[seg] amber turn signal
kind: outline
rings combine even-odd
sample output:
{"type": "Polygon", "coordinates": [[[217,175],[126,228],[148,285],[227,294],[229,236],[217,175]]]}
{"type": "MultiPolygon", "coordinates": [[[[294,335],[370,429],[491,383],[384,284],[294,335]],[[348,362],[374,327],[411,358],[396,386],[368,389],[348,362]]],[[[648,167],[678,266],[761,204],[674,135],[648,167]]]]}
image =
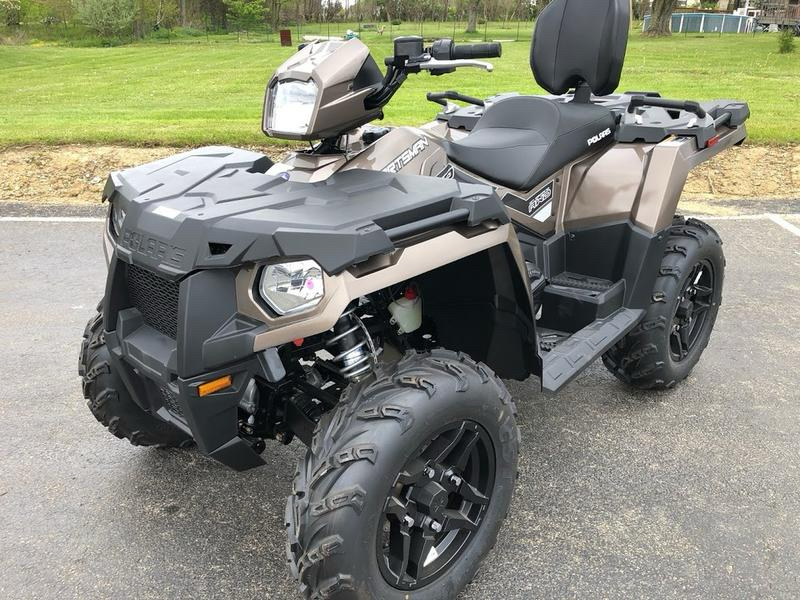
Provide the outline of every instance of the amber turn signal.
{"type": "Polygon", "coordinates": [[[198,390],[199,396],[203,397],[223,389],[232,385],[232,379],[230,375],[225,376],[209,381],[198,386],[198,390]]]}

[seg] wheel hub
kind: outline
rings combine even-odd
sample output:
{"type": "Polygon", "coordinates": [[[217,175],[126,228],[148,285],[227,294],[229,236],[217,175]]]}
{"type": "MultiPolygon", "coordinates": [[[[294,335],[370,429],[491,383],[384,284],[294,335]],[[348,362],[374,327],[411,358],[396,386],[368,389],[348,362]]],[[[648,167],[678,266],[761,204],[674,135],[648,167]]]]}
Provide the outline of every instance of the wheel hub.
{"type": "Polygon", "coordinates": [[[694,265],[684,283],[678,300],[673,319],[670,334],[670,354],[675,362],[679,362],[685,359],[696,344],[706,322],[706,317],[709,310],[714,304],[716,279],[711,263],[704,260],[694,265]]]}
{"type": "Polygon", "coordinates": [[[432,517],[437,518],[441,517],[442,510],[447,506],[450,496],[450,492],[437,482],[432,481],[422,487],[416,486],[412,489],[411,498],[416,504],[419,511],[432,517]]]}
{"type": "Polygon", "coordinates": [[[432,582],[460,557],[482,524],[494,482],[495,464],[492,443],[484,429],[475,422],[465,421],[445,428],[412,457],[397,477],[384,506],[384,520],[378,536],[378,559],[382,574],[392,586],[406,590],[418,589],[432,582]]]}

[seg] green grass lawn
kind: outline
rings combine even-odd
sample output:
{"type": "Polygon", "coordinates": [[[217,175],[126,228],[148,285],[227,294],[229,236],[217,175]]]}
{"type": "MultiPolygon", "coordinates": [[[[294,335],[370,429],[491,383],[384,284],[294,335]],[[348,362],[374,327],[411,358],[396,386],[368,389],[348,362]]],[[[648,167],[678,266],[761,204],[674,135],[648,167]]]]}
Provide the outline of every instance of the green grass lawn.
{"type": "MultiPolygon", "coordinates": [[[[264,87],[274,68],[293,52],[260,36],[237,43],[234,36],[201,38],[169,44],[148,43],[110,48],[0,46],[0,144],[89,142],[94,143],[119,142],[138,144],[254,144],[265,140],[259,126],[264,87]]],[[[667,97],[696,99],[729,98],[746,100],[751,106],[750,134],[753,141],[769,143],[800,142],[800,54],[778,55],[776,35],[674,36],[670,39],[646,39],[632,32],[620,89],[657,90],[667,97]]],[[[519,42],[505,42],[503,58],[494,60],[494,73],[466,69],[436,79],[426,74],[412,75],[386,110],[386,124],[420,124],[435,117],[437,106],[425,101],[425,91],[452,89],[480,97],[507,90],[539,94],[528,67],[529,43],[525,34],[519,42]]],[[[389,31],[382,37],[370,32],[364,36],[379,62],[392,51],[389,31]]],[[[491,29],[490,37],[514,40],[516,29],[491,29]]],[[[425,36],[434,35],[433,27],[425,27],[425,36]]]]}

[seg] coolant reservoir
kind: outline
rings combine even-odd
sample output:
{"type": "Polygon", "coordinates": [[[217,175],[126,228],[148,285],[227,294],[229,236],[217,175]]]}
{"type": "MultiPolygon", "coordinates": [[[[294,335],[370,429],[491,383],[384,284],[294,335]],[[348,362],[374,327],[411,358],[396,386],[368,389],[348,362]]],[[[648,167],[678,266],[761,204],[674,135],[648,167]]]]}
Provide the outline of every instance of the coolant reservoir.
{"type": "Polygon", "coordinates": [[[391,322],[399,327],[400,333],[410,333],[420,328],[422,320],[422,303],[415,289],[410,287],[405,290],[404,296],[393,302],[387,307],[392,316],[391,322]]]}

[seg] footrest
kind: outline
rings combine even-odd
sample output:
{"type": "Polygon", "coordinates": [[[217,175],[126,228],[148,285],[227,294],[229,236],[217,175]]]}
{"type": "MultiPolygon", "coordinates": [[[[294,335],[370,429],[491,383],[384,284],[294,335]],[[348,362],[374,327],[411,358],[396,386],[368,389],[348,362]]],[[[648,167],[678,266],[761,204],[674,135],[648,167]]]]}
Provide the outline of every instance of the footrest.
{"type": "Polygon", "coordinates": [[[568,287],[601,292],[610,289],[614,284],[614,282],[603,279],[567,272],[563,272],[550,278],[550,284],[553,285],[568,287]]]}
{"type": "Polygon", "coordinates": [[[526,261],[526,265],[530,287],[532,296],[535,296],[543,289],[546,283],[546,279],[542,273],[534,263],[526,261]]]}
{"type": "Polygon", "coordinates": [[[644,310],[620,308],[609,316],[595,321],[556,346],[549,352],[543,356],[542,387],[544,391],[554,393],[566,385],[587,366],[603,354],[632,329],[644,315],[644,310]]]}

